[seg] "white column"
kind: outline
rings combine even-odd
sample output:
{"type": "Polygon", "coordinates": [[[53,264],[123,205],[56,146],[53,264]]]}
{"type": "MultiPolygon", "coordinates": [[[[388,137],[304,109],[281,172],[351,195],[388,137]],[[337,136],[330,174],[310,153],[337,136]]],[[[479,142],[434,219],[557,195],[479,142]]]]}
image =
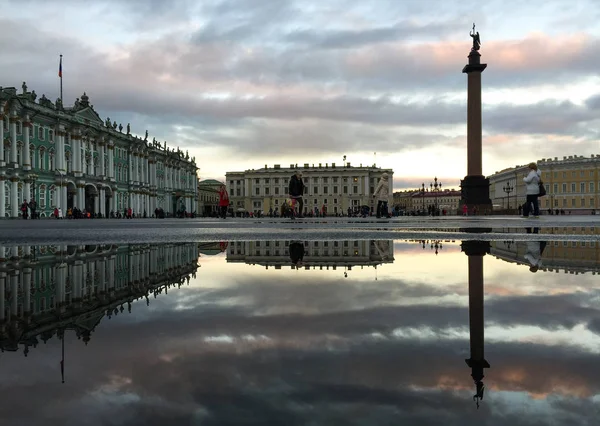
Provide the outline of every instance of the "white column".
{"type": "Polygon", "coordinates": [[[106,265],[105,258],[101,258],[99,261],[99,281],[100,281],[98,290],[99,290],[100,295],[101,294],[105,293],[107,288],[105,275],[106,265]]]}
{"type": "MultiPolygon", "coordinates": [[[[5,293],[6,277],[6,273],[4,272],[0,272],[0,323],[4,322],[6,318],[5,317],[5,293]]],[[[1,121],[0,124],[2,124],[1,121]]]]}
{"type": "MultiPolygon", "coordinates": [[[[31,124],[29,121],[29,117],[27,114],[23,123],[23,145],[22,162],[24,170],[30,170],[32,165],[30,163],[30,145],[29,147],[30,141],[30,128],[31,124]]],[[[27,198],[29,197],[29,193],[27,193],[27,198]]]]}
{"type": "Polygon", "coordinates": [[[100,144],[99,152],[100,162],[99,161],[100,171],[100,176],[105,176],[105,147],[103,142],[101,146],[100,144]]]}
{"type": "Polygon", "coordinates": [[[74,149],[74,158],[76,159],[74,169],[74,171],[80,173],[83,171],[82,168],[81,142],[81,136],[77,134],[73,135],[72,134],[74,149]]]}
{"type": "Polygon", "coordinates": [[[110,178],[114,178],[114,147],[110,145],[108,147],[108,175],[110,178]]]}
{"type": "Polygon", "coordinates": [[[98,213],[99,211],[99,194],[96,194],[94,197],[94,213],[98,213]]]}
{"type": "Polygon", "coordinates": [[[105,209],[106,203],[105,204],[106,199],[105,197],[106,195],[105,190],[106,189],[102,188],[100,190],[100,197],[99,195],[100,201],[99,200],[100,205],[99,212],[101,213],[102,217],[106,217],[106,213],[105,209]]]}
{"type": "Polygon", "coordinates": [[[67,212],[67,187],[66,183],[63,182],[63,184],[60,188],[60,192],[61,194],[60,199],[61,205],[60,203],[61,210],[62,208],[63,217],[65,217],[67,212]]]}
{"type": "Polygon", "coordinates": [[[28,314],[30,312],[31,298],[31,282],[32,268],[25,268],[23,271],[23,283],[22,287],[23,291],[23,310],[24,314],[28,314]]]}
{"type": "Polygon", "coordinates": [[[74,278],[72,281],[73,285],[72,290],[72,300],[77,300],[81,299],[82,295],[83,271],[83,261],[79,260],[75,262],[74,272],[75,270],[74,278]]]}
{"type": "MultiPolygon", "coordinates": [[[[5,218],[6,210],[5,199],[6,195],[5,186],[5,181],[4,176],[0,177],[0,219],[4,219],[5,218]]],[[[0,258],[1,258],[3,253],[0,253],[0,258]]],[[[2,125],[1,121],[0,120],[0,125],[2,125]]],[[[2,145],[1,141],[0,145],[2,145]]]]}
{"type": "Polygon", "coordinates": [[[11,217],[16,218],[18,217],[18,214],[20,206],[18,198],[17,199],[18,193],[18,180],[14,179],[12,180],[11,181],[11,217]]]}
{"type": "Polygon", "coordinates": [[[17,165],[17,122],[18,120],[15,113],[10,118],[9,125],[11,145],[11,155],[10,162],[17,165]]]}
{"type": "Polygon", "coordinates": [[[18,297],[17,299],[18,289],[18,283],[19,271],[14,269],[11,273],[10,281],[11,289],[11,316],[16,317],[17,313],[17,306],[18,297]]]}
{"type": "Polygon", "coordinates": [[[23,193],[23,199],[29,201],[30,199],[31,190],[31,186],[30,182],[26,181],[24,184],[23,193]]]}
{"type": "Polygon", "coordinates": [[[77,200],[78,208],[82,211],[85,207],[85,188],[82,186],[78,186],[77,191],[77,200]]]}
{"type": "Polygon", "coordinates": [[[4,108],[4,102],[0,102],[0,164],[1,166],[4,162],[4,122],[5,116],[1,112],[4,108]]]}

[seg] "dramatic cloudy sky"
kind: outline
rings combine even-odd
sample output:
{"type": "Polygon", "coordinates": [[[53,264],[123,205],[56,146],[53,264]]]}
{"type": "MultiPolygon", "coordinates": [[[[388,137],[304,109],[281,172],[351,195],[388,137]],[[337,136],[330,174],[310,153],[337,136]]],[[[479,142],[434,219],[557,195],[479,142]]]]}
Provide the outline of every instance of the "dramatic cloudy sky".
{"type": "Polygon", "coordinates": [[[85,90],[101,116],[132,123],[133,130],[142,135],[146,128],[158,139],[187,150],[198,158],[201,178],[223,178],[225,172],[276,164],[341,162],[343,154],[354,164],[376,164],[394,169],[396,187],[411,187],[436,175],[450,188],[466,173],[466,77],[461,71],[472,43],[468,33],[475,21],[482,36],[482,60],[490,65],[483,75],[484,174],[542,157],[599,153],[600,69],[600,2],[592,0],[473,1],[413,0],[295,0],[94,0],[83,3],[75,0],[0,0],[0,85],[19,87],[24,79],[31,88],[54,99],[58,96],[57,57],[63,53],[65,103],[71,103],[85,90]]]}

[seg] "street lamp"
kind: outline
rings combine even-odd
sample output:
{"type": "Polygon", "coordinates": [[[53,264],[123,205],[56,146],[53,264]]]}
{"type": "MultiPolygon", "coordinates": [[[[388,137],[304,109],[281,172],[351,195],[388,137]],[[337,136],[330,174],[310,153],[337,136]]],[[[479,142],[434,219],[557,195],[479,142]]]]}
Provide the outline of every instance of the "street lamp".
{"type": "Polygon", "coordinates": [[[435,206],[435,212],[433,212],[432,216],[437,214],[438,206],[437,198],[438,196],[438,191],[441,191],[442,185],[442,183],[438,181],[437,177],[434,177],[434,183],[430,183],[430,187],[432,192],[434,192],[435,206]]]}
{"type": "Polygon", "coordinates": [[[503,190],[507,195],[508,199],[507,204],[507,209],[510,209],[510,193],[514,190],[514,186],[511,185],[510,181],[503,186],[503,190]]]}
{"type": "Polygon", "coordinates": [[[421,188],[422,194],[422,205],[423,213],[425,210],[425,186],[423,182],[422,185],[422,190],[421,188]]]}

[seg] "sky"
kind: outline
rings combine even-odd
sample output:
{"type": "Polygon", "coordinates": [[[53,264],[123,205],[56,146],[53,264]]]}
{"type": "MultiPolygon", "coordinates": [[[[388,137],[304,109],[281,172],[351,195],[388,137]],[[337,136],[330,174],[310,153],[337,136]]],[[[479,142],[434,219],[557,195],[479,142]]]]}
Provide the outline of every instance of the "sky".
{"type": "Polygon", "coordinates": [[[471,424],[528,426],[539,425],[596,425],[600,392],[600,319],[598,305],[600,289],[596,275],[545,272],[530,273],[528,266],[505,262],[488,254],[484,258],[485,357],[492,367],[485,371],[486,394],[479,412],[474,408],[471,372],[463,360],[469,357],[469,300],[468,259],[458,243],[445,242],[438,255],[418,242],[395,241],[394,262],[364,269],[353,268],[344,279],[343,270],[305,270],[277,269],[239,263],[226,263],[226,253],[199,256],[197,275],[181,288],[172,288],[146,303],[143,298],[133,304],[131,311],[103,318],[86,345],[68,330],[65,346],[65,384],[60,384],[61,343],[55,336],[31,349],[27,357],[20,351],[0,353],[0,393],[0,423],[36,425],[79,425],[83,417],[89,425],[170,425],[347,424],[458,425],[471,424]]]}
{"type": "Polygon", "coordinates": [[[593,0],[544,0],[520,1],[374,0],[202,0],[95,0],[84,3],[74,0],[0,0],[0,86],[20,88],[23,81],[40,96],[59,97],[58,60],[63,53],[64,105],[70,105],[85,91],[101,117],[131,124],[132,132],[142,136],[147,128],[151,136],[190,152],[198,161],[200,179],[224,179],[226,172],[289,164],[341,163],[344,155],[352,165],[373,165],[394,169],[394,189],[417,187],[438,177],[445,188],[457,187],[466,172],[466,75],[461,72],[472,44],[469,34],[474,21],[480,34],[482,62],[489,64],[482,76],[483,124],[483,173],[488,175],[505,168],[548,157],[600,154],[600,2],[593,0]]]}

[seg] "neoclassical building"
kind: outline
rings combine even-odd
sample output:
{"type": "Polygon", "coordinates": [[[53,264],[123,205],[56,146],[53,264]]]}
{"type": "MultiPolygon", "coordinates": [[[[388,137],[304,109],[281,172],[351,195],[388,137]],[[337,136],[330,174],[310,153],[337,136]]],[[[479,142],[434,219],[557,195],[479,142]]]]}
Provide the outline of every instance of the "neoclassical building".
{"type": "Polygon", "coordinates": [[[0,350],[15,351],[22,347],[26,355],[30,348],[55,336],[62,339],[66,331],[75,332],[87,345],[93,332],[102,319],[123,313],[125,303],[130,313],[134,301],[143,298],[150,304],[150,298],[173,286],[179,286],[195,276],[198,266],[198,246],[194,243],[173,244],[99,245],[75,246],[58,245],[52,246],[0,246],[0,350]]]}
{"type": "MultiPolygon", "coordinates": [[[[576,155],[541,159],[536,162],[542,173],[542,180],[546,188],[547,195],[540,199],[540,209],[544,210],[553,209],[561,209],[570,211],[574,214],[589,214],[593,212],[599,212],[600,206],[600,154],[588,156],[576,155]]],[[[526,202],[526,190],[523,178],[528,172],[528,165],[524,164],[502,170],[490,176],[490,194],[493,204],[513,208],[526,202]]]]}
{"type": "Polygon", "coordinates": [[[292,163],[289,168],[278,165],[239,172],[226,172],[226,186],[230,196],[231,206],[235,212],[263,212],[268,215],[270,209],[279,209],[288,196],[288,185],[291,177],[297,170],[302,173],[305,185],[304,206],[305,214],[316,209],[320,211],[325,210],[328,215],[345,214],[349,208],[355,211],[366,205],[373,209],[377,207],[373,195],[374,191],[383,173],[389,173],[389,195],[388,208],[392,208],[393,180],[393,170],[378,168],[374,166],[353,166],[348,162],[344,164],[310,164],[306,163],[300,166],[292,163]]]}
{"type": "Polygon", "coordinates": [[[195,211],[197,203],[197,167],[194,158],[179,150],[172,149],[154,139],[149,142],[147,130],[144,139],[132,134],[129,123],[125,129],[108,118],[102,121],[85,93],[71,106],[63,106],[62,101],[52,102],[44,96],[40,98],[23,83],[21,94],[14,87],[0,88],[0,183],[0,218],[20,216],[20,204],[35,198],[41,218],[50,215],[55,206],[61,208],[65,214],[68,208],[74,207],[104,216],[131,207],[136,215],[151,214],[157,206],[169,214],[185,208],[189,212],[195,211]]]}
{"type": "MultiPolygon", "coordinates": [[[[305,255],[304,255],[302,267],[306,269],[324,268],[329,269],[345,268],[349,270],[353,267],[377,266],[386,263],[394,263],[394,248],[392,240],[330,240],[328,241],[300,241],[304,246],[305,255]]],[[[281,267],[292,267],[289,250],[290,240],[278,240],[268,241],[240,241],[230,242],[226,248],[228,263],[243,263],[281,269],[281,267]]]]}

